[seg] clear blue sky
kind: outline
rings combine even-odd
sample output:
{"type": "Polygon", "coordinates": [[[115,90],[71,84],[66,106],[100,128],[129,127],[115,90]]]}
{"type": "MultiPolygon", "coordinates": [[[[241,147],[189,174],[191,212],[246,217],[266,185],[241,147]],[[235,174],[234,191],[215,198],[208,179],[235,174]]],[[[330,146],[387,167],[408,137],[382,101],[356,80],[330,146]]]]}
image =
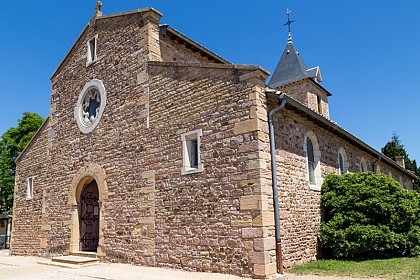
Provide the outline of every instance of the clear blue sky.
{"type": "MultiPolygon", "coordinates": [[[[206,1],[188,0],[134,1],[130,0],[118,1],[103,0],[103,14],[111,14],[151,6],[165,14],[161,21],[170,25],[233,63],[255,64],[273,72],[287,41],[287,29],[283,25],[287,19],[285,15],[286,8],[292,10],[291,18],[296,20],[292,27],[294,43],[308,67],[320,66],[324,81],[322,85],[334,95],[329,99],[331,119],[378,150],[390,139],[393,132],[397,131],[411,158],[420,161],[420,123],[419,119],[420,97],[420,1],[414,0],[391,1],[375,0],[326,0],[322,1],[306,0],[218,0],[206,1]]],[[[50,77],[94,13],[95,0],[76,0],[68,1],[56,0],[28,1],[0,0],[0,135],[16,124],[24,111],[36,112],[45,118],[49,115],[50,77]]]]}

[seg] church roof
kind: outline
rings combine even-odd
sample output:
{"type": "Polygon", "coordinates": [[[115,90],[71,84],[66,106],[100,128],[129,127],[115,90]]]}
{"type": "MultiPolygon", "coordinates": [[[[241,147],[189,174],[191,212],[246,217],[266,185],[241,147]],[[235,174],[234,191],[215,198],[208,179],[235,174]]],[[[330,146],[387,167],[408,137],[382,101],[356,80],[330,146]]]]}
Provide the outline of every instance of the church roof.
{"type": "MultiPolygon", "coordinates": [[[[305,79],[309,78],[318,85],[322,80],[322,76],[319,67],[316,67],[308,69],[302,58],[299,53],[296,49],[293,43],[292,38],[290,32],[287,44],[280,59],[272,76],[268,84],[269,87],[276,88],[280,87],[287,84],[299,81],[305,79]]],[[[330,95],[328,91],[325,92],[330,95]]]]}
{"type": "Polygon", "coordinates": [[[308,69],[300,55],[295,48],[293,43],[289,36],[289,39],[281,57],[277,65],[272,77],[269,82],[268,86],[275,88],[294,82],[307,78],[309,77],[306,71],[308,69]]]}
{"type": "Polygon", "coordinates": [[[168,34],[172,37],[176,38],[177,40],[182,42],[188,45],[194,50],[196,50],[196,49],[206,55],[210,58],[217,63],[230,64],[232,64],[231,63],[222,57],[203,46],[172,27],[167,24],[161,24],[159,25],[160,29],[160,34],[168,34]]]}

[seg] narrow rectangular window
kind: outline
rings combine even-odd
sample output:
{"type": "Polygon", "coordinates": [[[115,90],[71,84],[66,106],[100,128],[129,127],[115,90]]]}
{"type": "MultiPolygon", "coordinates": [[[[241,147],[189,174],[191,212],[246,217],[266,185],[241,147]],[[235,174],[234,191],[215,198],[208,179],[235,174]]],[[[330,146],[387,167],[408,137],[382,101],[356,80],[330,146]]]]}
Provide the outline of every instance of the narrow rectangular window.
{"type": "Polygon", "coordinates": [[[200,150],[202,131],[203,130],[199,129],[194,131],[188,132],[181,135],[182,147],[182,164],[181,173],[182,175],[200,172],[204,171],[203,170],[203,165],[200,158],[200,150]]]}
{"type": "Polygon", "coordinates": [[[87,60],[86,67],[97,60],[96,50],[97,52],[97,36],[94,37],[88,41],[87,46],[87,60]]]}
{"type": "Polygon", "coordinates": [[[95,60],[96,49],[96,45],[95,38],[89,41],[90,49],[90,57],[93,59],[91,59],[92,61],[95,60]]]}
{"type": "Polygon", "coordinates": [[[31,177],[27,178],[27,194],[26,198],[28,199],[32,199],[33,198],[33,194],[34,178],[36,177],[31,177]]]}
{"type": "Polygon", "coordinates": [[[322,114],[322,101],[321,97],[317,95],[317,99],[318,113],[321,114],[322,114]]]}
{"type": "Polygon", "coordinates": [[[307,139],[307,154],[309,179],[309,183],[313,185],[317,184],[316,183],[315,176],[315,159],[314,154],[312,141],[308,138],[307,139]]]}
{"type": "Polygon", "coordinates": [[[343,157],[341,153],[339,153],[339,174],[341,175],[345,173],[344,170],[344,162],[343,157]]]}
{"type": "Polygon", "coordinates": [[[187,140],[187,146],[188,150],[189,162],[191,168],[198,168],[198,146],[197,139],[190,139],[192,140],[187,140]]]}

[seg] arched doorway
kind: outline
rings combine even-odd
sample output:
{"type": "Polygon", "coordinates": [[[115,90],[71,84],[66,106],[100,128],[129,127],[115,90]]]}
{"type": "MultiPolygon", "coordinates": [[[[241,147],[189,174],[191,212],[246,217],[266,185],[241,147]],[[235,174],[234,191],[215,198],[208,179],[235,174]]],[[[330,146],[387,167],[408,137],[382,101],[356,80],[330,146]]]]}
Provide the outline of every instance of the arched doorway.
{"type": "Polygon", "coordinates": [[[99,202],[99,193],[98,186],[95,180],[93,180],[89,183],[83,187],[80,198],[80,214],[79,218],[80,238],[80,251],[85,251],[96,252],[97,250],[99,239],[99,218],[100,213],[99,202]]]}
{"type": "Polygon", "coordinates": [[[86,165],[79,169],[72,179],[71,186],[69,192],[69,197],[68,204],[71,210],[71,220],[69,226],[70,236],[69,253],[76,253],[82,250],[91,250],[96,251],[97,255],[101,260],[105,260],[106,253],[105,249],[104,230],[105,225],[104,218],[105,202],[108,197],[107,178],[104,170],[98,164],[92,163],[87,163],[86,165]],[[99,214],[95,219],[95,222],[98,223],[99,233],[95,229],[96,237],[100,239],[93,244],[88,245],[89,249],[81,246],[81,241],[83,237],[88,231],[81,229],[82,222],[82,210],[83,198],[90,189],[93,188],[92,196],[96,198],[91,208],[87,207],[89,212],[93,212],[94,215],[97,209],[99,214]],[[95,211],[94,205],[98,206],[95,211]]]}

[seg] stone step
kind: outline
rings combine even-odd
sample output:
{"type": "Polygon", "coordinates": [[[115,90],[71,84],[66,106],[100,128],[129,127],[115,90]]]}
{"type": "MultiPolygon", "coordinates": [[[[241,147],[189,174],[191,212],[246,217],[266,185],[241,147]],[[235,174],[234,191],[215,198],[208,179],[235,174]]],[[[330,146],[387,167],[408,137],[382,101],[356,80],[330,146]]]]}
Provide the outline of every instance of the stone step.
{"type": "Polygon", "coordinates": [[[41,261],[37,263],[41,264],[69,268],[78,268],[89,265],[95,264],[99,262],[99,258],[97,258],[97,253],[95,252],[84,252],[78,251],[80,252],[75,252],[71,253],[71,255],[64,256],[54,257],[50,260],[46,261],[41,261]]]}
{"type": "Polygon", "coordinates": [[[99,260],[98,258],[94,257],[86,257],[82,256],[68,255],[70,256],[65,256],[55,257],[51,259],[53,262],[57,262],[75,264],[84,264],[94,262],[98,262],[99,260]]]}
{"type": "Polygon", "coordinates": [[[98,264],[98,262],[93,262],[81,264],[74,264],[62,262],[58,262],[50,260],[45,260],[47,261],[39,261],[38,264],[53,266],[65,268],[75,269],[83,267],[90,266],[98,264]]]}
{"type": "Polygon", "coordinates": [[[95,252],[78,251],[70,253],[70,255],[83,257],[96,258],[97,258],[97,253],[95,252]]]}

